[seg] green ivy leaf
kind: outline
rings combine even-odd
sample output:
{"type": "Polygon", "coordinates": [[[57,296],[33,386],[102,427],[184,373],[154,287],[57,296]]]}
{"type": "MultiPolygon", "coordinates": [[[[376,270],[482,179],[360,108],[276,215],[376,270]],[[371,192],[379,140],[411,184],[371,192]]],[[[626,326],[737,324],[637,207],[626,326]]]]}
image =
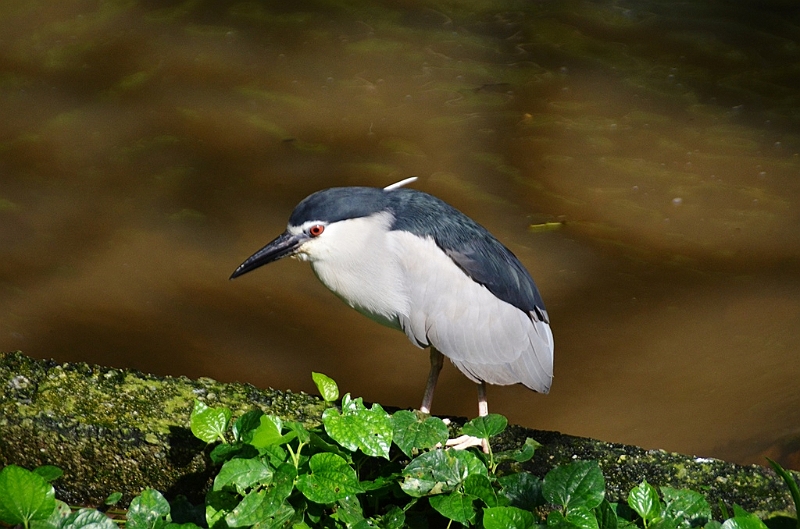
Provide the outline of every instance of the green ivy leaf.
{"type": "Polygon", "coordinates": [[[505,416],[497,414],[490,414],[474,418],[465,424],[462,428],[462,434],[483,439],[488,439],[500,433],[506,429],[508,422],[505,416]]]}
{"type": "Polygon", "coordinates": [[[238,418],[234,423],[232,427],[232,433],[235,441],[249,442],[252,437],[252,433],[260,426],[260,418],[265,414],[260,410],[256,409],[247,412],[238,418]]]}
{"type": "Polygon", "coordinates": [[[231,528],[250,526],[254,525],[264,518],[268,515],[269,506],[265,505],[266,490],[254,490],[243,496],[245,497],[225,516],[225,523],[231,528]]]}
{"type": "Polygon", "coordinates": [[[441,443],[443,445],[447,441],[449,432],[446,423],[437,417],[426,416],[422,417],[413,411],[402,410],[394,413],[392,417],[393,435],[393,442],[409,457],[413,457],[417,451],[432,448],[441,443]]]}
{"type": "MultiPolygon", "coordinates": [[[[794,477],[781,466],[780,464],[769,458],[766,458],[772,468],[783,480],[787,486],[793,499],[796,513],[800,512],[800,489],[797,482],[794,477]]],[[[797,528],[800,529],[800,518],[798,518],[797,528]]]]}
{"type": "Polygon", "coordinates": [[[476,512],[474,506],[474,502],[477,498],[473,496],[456,491],[451,493],[433,496],[429,498],[430,505],[438,512],[447,518],[463,524],[474,523],[476,518],[476,512]]]}
{"type": "Polygon", "coordinates": [[[59,500],[56,500],[56,507],[48,518],[39,520],[32,520],[30,524],[30,529],[58,529],[65,527],[64,522],[72,513],[71,508],[65,503],[59,500]]]}
{"type": "Polygon", "coordinates": [[[350,466],[346,460],[335,454],[329,453],[319,453],[312,456],[309,461],[311,473],[299,476],[296,485],[306,498],[313,502],[326,505],[333,503],[348,496],[362,492],[355,470],[350,466]]]}
{"type": "Polygon", "coordinates": [[[592,509],[598,506],[603,500],[605,493],[605,485],[603,476],[596,461],[575,461],[568,464],[554,468],[545,476],[542,486],[542,492],[545,499],[549,502],[564,506],[567,510],[580,506],[592,509]]]}
{"type": "Polygon", "coordinates": [[[257,449],[251,445],[239,441],[231,444],[225,443],[217,444],[212,450],[209,455],[210,459],[216,464],[221,464],[230,459],[235,457],[244,458],[250,458],[257,457],[259,453],[257,449]]]}
{"type": "Polygon", "coordinates": [[[511,506],[517,507],[524,510],[532,510],[546,503],[542,493],[542,482],[538,477],[526,472],[515,473],[498,478],[498,481],[502,487],[500,494],[508,500],[511,506]]]}
{"type": "Polygon", "coordinates": [[[0,473],[0,520],[11,525],[21,524],[26,525],[33,520],[48,519],[56,507],[55,492],[53,486],[40,475],[15,465],[7,465],[0,473]]]}
{"type": "Polygon", "coordinates": [[[361,398],[351,400],[348,393],[342,400],[342,410],[341,415],[336,408],[328,408],[323,412],[322,420],[326,433],[334,440],[349,450],[361,449],[364,454],[371,456],[389,458],[389,450],[392,440],[393,431],[390,415],[378,404],[374,404],[371,409],[365,407],[361,398]]]}
{"type": "Polygon", "coordinates": [[[190,421],[192,433],[198,438],[207,443],[210,443],[216,440],[220,440],[224,441],[224,434],[227,429],[231,416],[231,411],[225,407],[215,408],[209,407],[205,404],[195,399],[194,407],[192,411],[190,421]]]}
{"type": "Polygon", "coordinates": [[[279,506],[283,504],[289,497],[294,489],[297,473],[296,469],[292,464],[284,463],[278,466],[273,475],[272,483],[268,488],[267,500],[269,504],[275,507],[275,512],[279,512],[279,506]]]}
{"type": "Polygon", "coordinates": [[[492,507],[484,509],[483,524],[485,529],[530,529],[536,526],[533,514],[525,510],[512,506],[507,507],[492,507]]]}
{"type": "Polygon", "coordinates": [[[260,459],[248,459],[236,458],[228,461],[222,466],[214,480],[213,486],[213,490],[221,490],[227,486],[234,486],[237,491],[244,491],[251,487],[270,484],[273,473],[269,466],[260,459]]]}
{"type": "Polygon", "coordinates": [[[509,460],[519,462],[525,462],[530,460],[534,456],[535,450],[543,446],[532,438],[527,438],[524,444],[519,448],[512,450],[500,452],[495,454],[495,461],[499,462],[509,460]]]}
{"type": "Polygon", "coordinates": [[[205,517],[207,524],[210,529],[227,529],[227,525],[225,521],[225,516],[233,510],[240,502],[238,495],[227,491],[210,491],[206,494],[205,503],[205,517]]]}
{"type": "Polygon", "coordinates": [[[82,508],[68,516],[63,522],[62,527],[73,529],[118,529],[118,526],[105,514],[93,509],[82,508]]]}
{"type": "Polygon", "coordinates": [[[566,521],[564,514],[561,511],[555,510],[549,512],[546,520],[546,524],[549,529],[577,529],[571,524],[566,521]]]}
{"type": "Polygon", "coordinates": [[[43,465],[33,470],[33,472],[37,474],[43,478],[48,482],[52,482],[59,478],[63,475],[63,471],[59,467],[51,465],[43,465]]]}
{"type": "Polygon", "coordinates": [[[722,525],[722,529],[766,529],[767,527],[762,520],[760,520],[755,514],[749,514],[745,515],[738,515],[728,519],[722,525]]]}
{"type": "Polygon", "coordinates": [[[667,518],[673,520],[677,527],[684,529],[703,526],[710,520],[712,515],[710,506],[706,500],[701,494],[694,491],[686,490],[680,490],[664,486],[666,487],[660,487],[665,505],[664,510],[667,518]]]}
{"type": "Polygon", "coordinates": [[[604,498],[600,505],[595,510],[595,514],[599,529],[617,529],[619,524],[618,516],[613,506],[604,498]]]}
{"type": "Polygon", "coordinates": [[[357,496],[353,494],[337,500],[337,507],[335,512],[331,517],[336,520],[343,523],[348,528],[352,527],[357,528],[364,527],[366,528],[371,527],[365,520],[363,510],[357,496]]]}
{"type": "Polygon", "coordinates": [[[599,529],[598,521],[592,511],[583,505],[580,505],[567,509],[566,521],[576,527],[583,529],[599,529]]]}
{"type": "Polygon", "coordinates": [[[170,514],[170,505],[160,492],[153,489],[146,489],[138,496],[131,501],[127,514],[126,529],[155,529],[163,527],[166,523],[165,517],[170,514]]]}
{"type": "Polygon", "coordinates": [[[630,492],[628,498],[628,504],[644,521],[646,526],[647,525],[662,518],[663,508],[656,489],[645,480],[639,485],[633,488],[630,492]]]}
{"type": "Polygon", "coordinates": [[[283,423],[279,417],[271,415],[262,415],[260,418],[260,425],[252,432],[252,438],[248,443],[260,450],[273,445],[282,445],[288,443],[296,437],[296,433],[292,432],[282,436],[283,423]]]}
{"type": "Polygon", "coordinates": [[[400,486],[407,494],[413,497],[419,497],[438,494],[451,491],[462,485],[469,475],[476,474],[488,476],[486,465],[470,451],[444,450],[435,450],[421,455],[411,461],[402,472],[403,481],[400,486]]]}
{"type": "Polygon", "coordinates": [[[464,481],[463,491],[467,494],[475,497],[481,500],[489,507],[495,507],[499,506],[498,497],[488,477],[481,474],[470,474],[464,481]]]}
{"type": "Polygon", "coordinates": [[[119,502],[121,499],[123,495],[121,492],[114,492],[107,497],[104,502],[105,505],[110,506],[115,504],[119,502]]]}
{"type": "Polygon", "coordinates": [[[306,444],[310,442],[311,438],[311,434],[308,430],[302,423],[294,421],[288,421],[285,426],[294,433],[300,442],[306,444]]]}
{"type": "Polygon", "coordinates": [[[327,402],[333,402],[337,400],[339,396],[339,391],[338,386],[334,380],[322,373],[312,372],[312,378],[323,399],[327,402]]]}
{"type": "Polygon", "coordinates": [[[406,525],[406,521],[405,512],[397,506],[392,506],[387,513],[383,515],[380,519],[379,527],[386,529],[403,529],[406,525]]]}

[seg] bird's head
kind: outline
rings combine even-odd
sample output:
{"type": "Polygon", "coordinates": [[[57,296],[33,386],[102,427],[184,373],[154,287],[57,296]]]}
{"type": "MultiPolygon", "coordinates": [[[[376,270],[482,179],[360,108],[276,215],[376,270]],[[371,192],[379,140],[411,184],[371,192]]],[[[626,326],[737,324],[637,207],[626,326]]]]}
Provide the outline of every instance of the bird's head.
{"type": "Polygon", "coordinates": [[[325,189],[307,197],[297,205],[290,217],[285,231],[242,263],[231,275],[231,279],[235,278],[262,266],[286,257],[293,257],[306,261],[318,261],[343,252],[354,252],[377,230],[387,230],[392,217],[387,208],[387,197],[394,189],[414,180],[408,179],[383,189],[367,187],[345,187],[325,189]]]}

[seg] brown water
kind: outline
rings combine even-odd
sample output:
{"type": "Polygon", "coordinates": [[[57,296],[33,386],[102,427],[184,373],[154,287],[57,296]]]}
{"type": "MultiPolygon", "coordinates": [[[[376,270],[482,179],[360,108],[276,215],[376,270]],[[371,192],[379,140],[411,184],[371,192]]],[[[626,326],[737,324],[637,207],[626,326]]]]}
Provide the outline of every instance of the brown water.
{"type": "MultiPolygon", "coordinates": [[[[413,174],[421,177],[414,187],[439,195],[487,226],[522,259],[538,282],[550,312],[556,343],[556,377],[549,397],[517,387],[489,388],[490,408],[525,426],[742,462],[762,462],[766,453],[800,470],[800,361],[800,66],[800,15],[791,2],[764,2],[756,9],[732,2],[394,2],[381,6],[310,2],[274,9],[262,2],[11,1],[0,8],[0,349],[46,357],[311,392],[310,371],[324,371],[354,395],[396,406],[419,406],[428,357],[395,331],[381,328],[346,307],[318,283],[307,266],[286,260],[229,283],[228,276],[242,260],[282,230],[294,204],[313,190],[336,185],[383,186],[413,174]],[[559,230],[528,230],[528,225],[563,221],[559,230]]],[[[438,414],[475,415],[475,388],[451,366],[446,368],[433,407],[438,414]]]]}

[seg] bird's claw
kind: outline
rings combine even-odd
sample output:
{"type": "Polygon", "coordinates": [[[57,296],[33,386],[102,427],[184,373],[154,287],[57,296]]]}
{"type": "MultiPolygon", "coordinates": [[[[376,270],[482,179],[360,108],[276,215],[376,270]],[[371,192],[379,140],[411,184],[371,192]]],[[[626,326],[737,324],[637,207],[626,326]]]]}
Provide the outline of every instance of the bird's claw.
{"type": "MultiPolygon", "coordinates": [[[[458,450],[465,450],[471,447],[480,446],[484,453],[488,453],[488,444],[486,440],[472,436],[462,435],[452,439],[448,439],[443,447],[458,450]]],[[[443,419],[446,425],[450,425],[450,419],[443,419]]],[[[440,443],[436,448],[442,448],[440,443]]]]}
{"type": "Polygon", "coordinates": [[[488,448],[484,439],[466,435],[462,435],[452,439],[448,439],[445,445],[447,448],[451,448],[457,450],[464,450],[471,447],[477,446],[481,446],[485,453],[488,449],[488,448]]]}

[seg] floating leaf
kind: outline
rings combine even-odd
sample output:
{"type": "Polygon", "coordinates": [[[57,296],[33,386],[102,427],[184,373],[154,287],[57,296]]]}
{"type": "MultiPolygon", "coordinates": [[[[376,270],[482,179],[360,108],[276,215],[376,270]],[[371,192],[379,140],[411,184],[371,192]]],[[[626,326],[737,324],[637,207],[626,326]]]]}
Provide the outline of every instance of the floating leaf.
{"type": "Polygon", "coordinates": [[[0,473],[0,520],[11,525],[21,524],[26,525],[33,520],[48,519],[56,507],[55,492],[53,486],[41,476],[24,468],[14,465],[8,465],[0,473]]]}

